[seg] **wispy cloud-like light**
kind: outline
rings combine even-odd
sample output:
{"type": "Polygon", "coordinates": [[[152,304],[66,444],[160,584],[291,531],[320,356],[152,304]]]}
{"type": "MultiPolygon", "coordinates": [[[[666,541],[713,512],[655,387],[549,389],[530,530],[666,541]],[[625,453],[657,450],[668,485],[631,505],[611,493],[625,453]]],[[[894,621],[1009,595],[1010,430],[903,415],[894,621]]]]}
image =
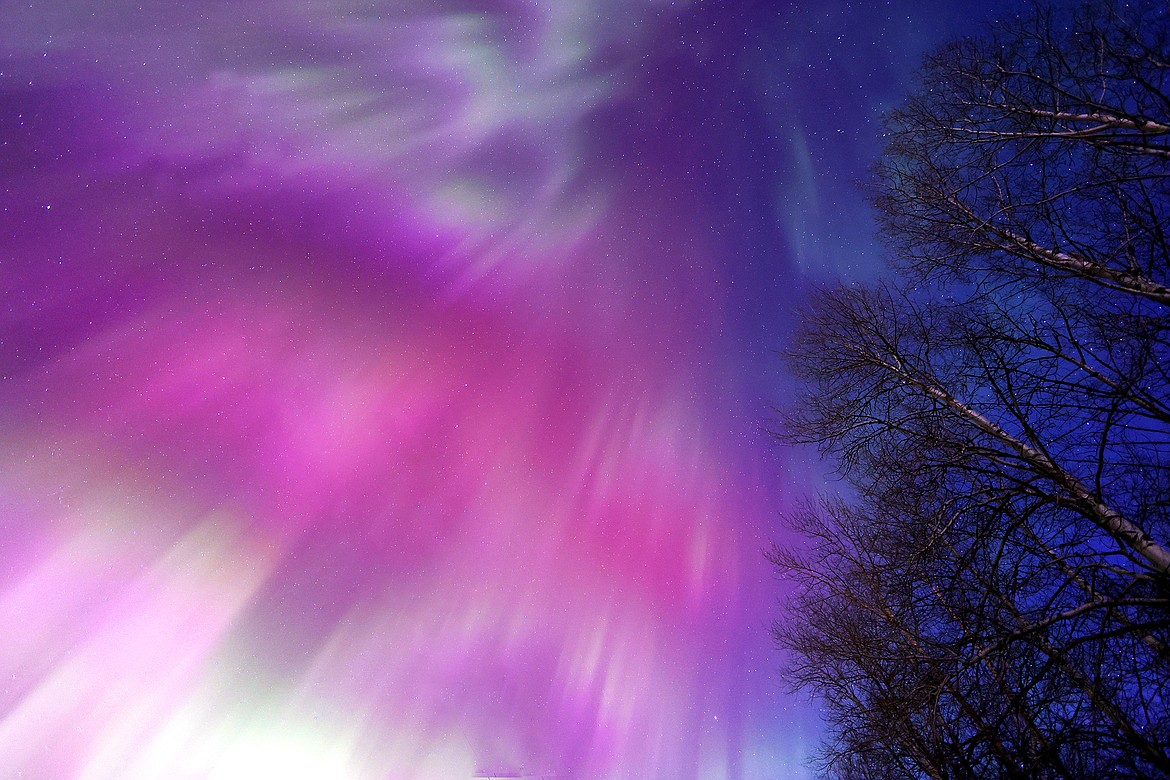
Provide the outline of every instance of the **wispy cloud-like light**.
{"type": "Polygon", "coordinates": [[[26,82],[3,97],[22,121],[4,183],[17,199],[3,217],[9,248],[0,396],[1,626],[10,640],[0,651],[0,767],[32,776],[454,778],[507,770],[586,778],[743,777],[747,724],[733,692],[738,636],[750,629],[742,583],[755,550],[741,513],[759,508],[740,447],[706,388],[712,360],[679,361],[712,346],[696,324],[721,315],[691,295],[706,258],[669,237],[624,235],[622,181],[590,169],[591,117],[628,88],[640,51],[667,10],[652,3],[199,3],[164,13],[112,2],[90,12],[61,3],[19,12],[12,23],[11,71],[26,82]],[[672,263],[689,266],[689,282],[671,278],[672,263]]]}

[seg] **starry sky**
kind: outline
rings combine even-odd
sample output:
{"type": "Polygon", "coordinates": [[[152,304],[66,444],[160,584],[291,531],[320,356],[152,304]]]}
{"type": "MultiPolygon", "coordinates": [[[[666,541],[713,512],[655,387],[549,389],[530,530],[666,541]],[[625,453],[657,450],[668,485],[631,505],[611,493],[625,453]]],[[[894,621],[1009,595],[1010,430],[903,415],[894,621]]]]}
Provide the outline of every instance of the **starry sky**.
{"type": "Polygon", "coordinates": [[[650,780],[802,778],[819,732],[816,706],[785,690],[769,632],[784,593],[761,552],[787,536],[779,515],[832,481],[810,453],[785,450],[766,431],[793,388],[779,359],[805,290],[840,278],[871,279],[882,263],[860,183],[882,146],[880,117],[906,94],[922,52],[1012,10],[1013,3],[807,1],[517,0],[201,0],[189,2],[0,1],[0,632],[0,772],[34,777],[455,779],[491,776],[650,780]]]}

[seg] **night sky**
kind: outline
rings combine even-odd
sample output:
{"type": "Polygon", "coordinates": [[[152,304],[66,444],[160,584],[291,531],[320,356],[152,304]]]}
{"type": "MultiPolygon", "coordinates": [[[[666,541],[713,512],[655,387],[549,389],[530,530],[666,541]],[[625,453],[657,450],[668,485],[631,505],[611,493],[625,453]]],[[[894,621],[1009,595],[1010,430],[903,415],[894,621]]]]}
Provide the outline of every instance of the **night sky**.
{"type": "Polygon", "coordinates": [[[784,449],[766,432],[793,389],[780,358],[806,290],[841,278],[872,279],[883,261],[861,185],[882,146],[880,116],[905,96],[922,53],[1014,8],[1006,2],[666,2],[662,0],[209,0],[186,2],[0,1],[0,656],[0,775],[98,778],[374,778],[444,780],[493,775],[678,780],[800,778],[820,732],[816,707],[786,692],[768,627],[782,615],[782,589],[761,552],[787,536],[780,516],[804,497],[836,487],[813,453],[784,449]]]}

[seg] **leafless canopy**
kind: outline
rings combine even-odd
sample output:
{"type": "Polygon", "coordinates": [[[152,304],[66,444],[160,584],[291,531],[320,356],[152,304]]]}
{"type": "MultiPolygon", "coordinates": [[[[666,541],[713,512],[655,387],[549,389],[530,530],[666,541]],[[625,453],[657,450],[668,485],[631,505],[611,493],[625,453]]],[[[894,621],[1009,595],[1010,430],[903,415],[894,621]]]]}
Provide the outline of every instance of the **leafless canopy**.
{"type": "Polygon", "coordinates": [[[775,633],[792,652],[791,681],[822,696],[831,730],[822,755],[826,776],[845,778],[1037,778],[1170,777],[1170,247],[1163,229],[1170,224],[1170,6],[1140,2],[1113,6],[1095,3],[1074,14],[1038,9],[982,38],[950,45],[927,61],[918,93],[890,118],[890,144],[878,167],[876,201],[897,266],[895,280],[869,287],[846,285],[815,296],[790,360],[807,385],[802,403],[785,418],[784,438],[821,447],[852,485],[850,500],[824,501],[793,518],[806,543],[771,553],[774,564],[801,587],[775,633]]]}

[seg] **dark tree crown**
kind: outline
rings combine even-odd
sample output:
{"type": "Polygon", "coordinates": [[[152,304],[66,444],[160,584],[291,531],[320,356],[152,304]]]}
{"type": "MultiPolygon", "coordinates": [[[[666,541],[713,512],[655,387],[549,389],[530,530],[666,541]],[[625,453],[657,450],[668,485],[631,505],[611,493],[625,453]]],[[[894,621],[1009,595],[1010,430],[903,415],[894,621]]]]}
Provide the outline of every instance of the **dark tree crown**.
{"type": "Polygon", "coordinates": [[[897,275],[885,284],[840,286],[814,296],[789,361],[807,390],[785,419],[783,438],[821,448],[852,484],[854,499],[822,502],[792,518],[805,544],[772,552],[772,562],[804,588],[776,629],[777,640],[792,651],[791,682],[822,696],[830,725],[820,767],[831,778],[1031,778],[1170,777],[1170,274],[1170,10],[1164,3],[1089,4],[1071,13],[1037,6],[1028,17],[998,26],[984,38],[950,44],[926,61],[917,93],[889,118],[889,145],[876,167],[875,202],[897,275]]]}

